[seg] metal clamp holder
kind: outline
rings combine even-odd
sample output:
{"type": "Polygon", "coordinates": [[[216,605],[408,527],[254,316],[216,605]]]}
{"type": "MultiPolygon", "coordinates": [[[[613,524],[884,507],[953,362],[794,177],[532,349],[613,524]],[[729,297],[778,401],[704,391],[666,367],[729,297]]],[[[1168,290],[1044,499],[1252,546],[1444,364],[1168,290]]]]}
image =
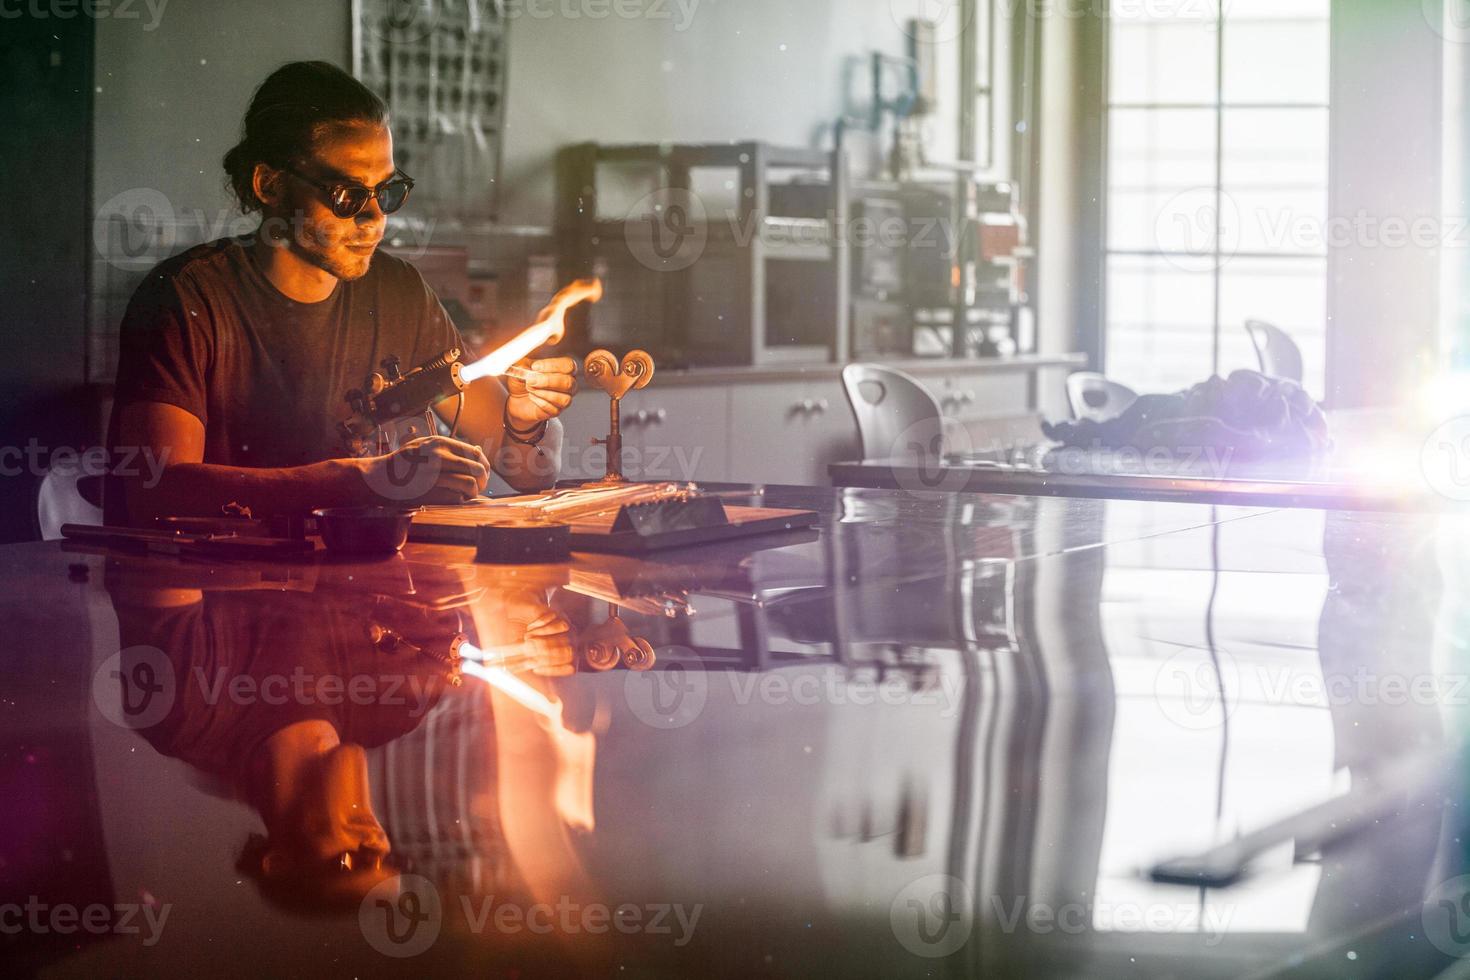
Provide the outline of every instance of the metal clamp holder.
{"type": "Polygon", "coordinates": [[[621,400],[631,391],[645,388],[651,383],[655,369],[654,361],[647,352],[640,350],[631,351],[620,361],[610,351],[599,349],[587,355],[584,361],[584,376],[593,387],[603,391],[610,396],[610,428],[607,438],[593,440],[593,444],[607,446],[606,475],[600,485],[615,485],[628,482],[622,471],[622,451],[621,400]]]}

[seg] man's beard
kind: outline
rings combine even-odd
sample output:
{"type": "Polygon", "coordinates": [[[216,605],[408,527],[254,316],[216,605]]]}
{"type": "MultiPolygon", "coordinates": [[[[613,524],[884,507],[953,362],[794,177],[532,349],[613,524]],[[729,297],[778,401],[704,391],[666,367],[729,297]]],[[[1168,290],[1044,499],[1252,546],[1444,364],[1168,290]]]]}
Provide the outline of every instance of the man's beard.
{"type": "Polygon", "coordinates": [[[362,278],[368,272],[373,255],[359,256],[346,249],[345,241],[336,242],[320,228],[308,222],[297,227],[294,234],[283,238],[280,243],[288,245],[297,257],[343,281],[351,281],[362,278]]]}
{"type": "Polygon", "coordinates": [[[364,257],[349,254],[345,259],[339,259],[323,251],[319,251],[298,241],[295,245],[295,251],[304,260],[343,281],[352,281],[362,278],[368,272],[372,259],[372,255],[364,257]]]}

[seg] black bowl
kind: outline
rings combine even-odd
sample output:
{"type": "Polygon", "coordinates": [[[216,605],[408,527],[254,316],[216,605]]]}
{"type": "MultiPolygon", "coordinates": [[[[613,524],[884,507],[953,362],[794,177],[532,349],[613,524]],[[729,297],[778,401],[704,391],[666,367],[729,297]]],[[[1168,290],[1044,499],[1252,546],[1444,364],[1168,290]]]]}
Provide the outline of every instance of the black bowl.
{"type": "Polygon", "coordinates": [[[403,509],[380,507],[364,508],[329,508],[312,511],[317,520],[317,529],[328,551],[336,554],[360,556],[381,556],[395,554],[406,543],[416,509],[403,509]]]}

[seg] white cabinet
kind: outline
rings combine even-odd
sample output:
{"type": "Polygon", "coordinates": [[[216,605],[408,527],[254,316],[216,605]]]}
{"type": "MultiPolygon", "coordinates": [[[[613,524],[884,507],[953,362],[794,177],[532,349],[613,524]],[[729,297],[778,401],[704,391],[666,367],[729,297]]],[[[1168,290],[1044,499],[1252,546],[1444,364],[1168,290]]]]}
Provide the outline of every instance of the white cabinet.
{"type": "Polygon", "coordinates": [[[573,399],[572,405],[560,416],[563,425],[562,478],[568,480],[598,479],[605,474],[605,448],[592,445],[592,440],[606,437],[609,422],[608,399],[600,393],[586,388],[584,380],[582,389],[573,399]]]}
{"type": "MultiPolygon", "coordinates": [[[[957,425],[949,429],[948,448],[955,452],[1002,450],[1021,443],[1034,444],[1040,437],[1037,408],[1032,399],[1032,388],[1037,382],[1031,373],[959,373],[921,379],[940,404],[941,412],[957,425]]],[[[1058,375],[1053,382],[1060,387],[1063,376],[1058,375]]]]}
{"type": "Polygon", "coordinates": [[[742,482],[808,485],[828,485],[827,469],[828,463],[860,456],[855,420],[839,382],[834,379],[817,382],[753,384],[734,389],[730,452],[732,473],[742,482]]]}
{"type": "MultiPolygon", "coordinates": [[[[622,403],[623,471],[632,480],[730,481],[729,448],[730,393],[727,388],[675,386],[660,390],[656,376],[652,387],[630,393],[622,403]]],[[[563,479],[595,479],[605,475],[606,447],[593,442],[607,437],[609,426],[609,398],[599,391],[583,387],[564,416],[563,479]]]]}
{"type": "Polygon", "coordinates": [[[625,473],[633,479],[718,482],[732,480],[730,461],[731,390],[725,387],[670,387],[658,390],[656,375],[653,386],[643,391],[632,393],[625,402],[622,415],[625,449],[625,473]]]}
{"type": "Polygon", "coordinates": [[[920,379],[939,403],[943,414],[965,423],[981,422],[998,417],[1013,416],[1029,407],[1031,376],[1027,374],[1000,374],[993,373],[959,373],[920,379]]]}
{"type": "MultiPolygon", "coordinates": [[[[632,479],[829,486],[828,464],[861,457],[855,420],[842,388],[836,366],[824,370],[791,371],[738,369],[656,375],[650,388],[630,393],[623,403],[624,473],[632,479]]],[[[1039,440],[1038,413],[1058,414],[1065,375],[1079,366],[1081,358],[1062,357],[1011,363],[909,363],[900,365],[934,394],[945,414],[959,422],[969,436],[968,448],[983,449],[1039,440]]],[[[608,398],[585,386],[564,416],[563,478],[590,479],[604,476],[606,449],[590,443],[608,434],[608,398]]]]}

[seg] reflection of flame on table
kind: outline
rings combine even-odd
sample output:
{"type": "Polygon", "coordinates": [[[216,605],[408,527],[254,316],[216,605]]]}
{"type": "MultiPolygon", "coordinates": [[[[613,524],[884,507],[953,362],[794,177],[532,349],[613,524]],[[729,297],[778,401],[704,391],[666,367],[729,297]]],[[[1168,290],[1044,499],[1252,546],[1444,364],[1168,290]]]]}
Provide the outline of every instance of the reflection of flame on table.
{"type": "Polygon", "coordinates": [[[464,367],[460,375],[466,384],[488,377],[498,377],[506,374],[515,364],[542,347],[558,343],[565,335],[565,318],[570,309],[582,302],[598,303],[603,295],[603,285],[598,279],[576,280],[559,292],[552,301],[538,316],[537,322],[491,353],[464,367]]]}
{"type": "Polygon", "coordinates": [[[461,665],[462,672],[486,682],[531,711],[550,719],[559,721],[562,715],[562,704],[553,702],[542,693],[504,667],[490,664],[485,661],[493,659],[470,643],[464,643],[459,651],[464,659],[461,665]]]}
{"type": "MultiPolygon", "coordinates": [[[[555,769],[553,810],[568,827],[589,831],[595,828],[593,801],[593,777],[597,739],[592,733],[570,731],[563,722],[563,702],[551,698],[496,661],[502,658],[494,651],[482,651],[471,643],[464,643],[461,648],[463,673],[482,680],[493,689],[514,701],[543,721],[534,726],[548,737],[555,769]]],[[[511,724],[510,719],[502,716],[496,726],[503,742],[511,736],[504,726],[511,724]]]]}

